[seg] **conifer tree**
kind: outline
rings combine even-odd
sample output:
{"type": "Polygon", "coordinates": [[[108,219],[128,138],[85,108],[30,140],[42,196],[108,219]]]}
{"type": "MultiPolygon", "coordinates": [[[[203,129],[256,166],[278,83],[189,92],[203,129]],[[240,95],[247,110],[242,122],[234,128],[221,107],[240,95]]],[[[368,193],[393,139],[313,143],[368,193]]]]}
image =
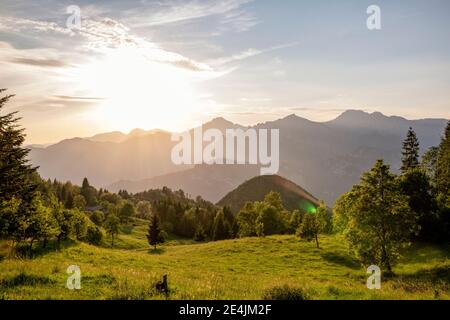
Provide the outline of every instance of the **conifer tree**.
{"type": "MultiPolygon", "coordinates": [[[[16,112],[6,113],[4,116],[2,110],[13,95],[7,95],[0,98],[0,237],[12,240],[13,244],[22,240],[27,236],[27,228],[30,226],[33,215],[37,214],[33,204],[33,200],[36,195],[37,186],[36,170],[29,164],[28,157],[29,150],[22,146],[25,139],[24,129],[18,125],[19,119],[16,112]],[[3,210],[8,207],[12,210],[3,210]]],[[[7,89],[0,89],[0,93],[4,92],[7,89]]]]}
{"type": "Polygon", "coordinates": [[[411,169],[416,168],[419,164],[419,142],[415,133],[411,127],[410,127],[408,131],[407,136],[403,143],[402,154],[402,164],[401,169],[402,173],[404,173],[411,169]]]}
{"type": "Polygon", "coordinates": [[[148,230],[147,237],[149,244],[154,247],[155,250],[157,245],[157,244],[165,242],[164,241],[164,239],[162,231],[157,214],[153,213],[151,217],[148,230]]]}

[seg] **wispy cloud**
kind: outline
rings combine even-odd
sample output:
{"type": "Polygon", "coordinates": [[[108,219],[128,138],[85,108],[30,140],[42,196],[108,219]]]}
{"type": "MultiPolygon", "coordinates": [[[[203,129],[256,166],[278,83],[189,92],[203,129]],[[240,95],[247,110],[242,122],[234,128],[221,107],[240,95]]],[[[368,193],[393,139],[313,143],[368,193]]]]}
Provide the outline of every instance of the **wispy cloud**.
{"type": "Polygon", "coordinates": [[[278,45],[263,49],[258,49],[250,48],[246,50],[236,54],[226,57],[224,57],[208,61],[209,64],[214,65],[218,65],[218,66],[227,64],[233,62],[242,60],[260,55],[265,53],[291,47],[297,46],[300,43],[296,42],[291,42],[293,43],[289,43],[278,45]]]}
{"type": "MultiPolygon", "coordinates": [[[[207,0],[200,1],[198,0],[194,0],[190,1],[173,1],[159,2],[157,8],[152,8],[150,9],[155,10],[153,14],[145,10],[144,13],[139,14],[133,19],[132,27],[147,27],[184,22],[210,16],[225,14],[237,10],[242,6],[253,1],[254,0],[221,0],[223,1],[207,0]]],[[[227,18],[231,21],[232,17],[227,18]]],[[[239,16],[235,14],[235,18],[239,16]]]]}
{"type": "MultiPolygon", "coordinates": [[[[212,68],[206,64],[194,60],[177,53],[165,50],[155,43],[131,33],[129,28],[120,22],[110,18],[104,17],[98,17],[86,18],[82,20],[81,28],[71,30],[59,26],[52,22],[40,21],[36,21],[28,19],[14,19],[7,17],[0,17],[0,31],[9,31],[13,30],[32,31],[47,33],[67,34],[73,36],[78,36],[82,38],[81,47],[88,50],[102,52],[106,49],[125,48],[133,48],[150,61],[169,64],[179,68],[195,72],[213,72],[212,68]]],[[[64,63],[56,60],[48,59],[39,59],[23,57],[9,57],[5,59],[10,62],[26,64],[38,66],[64,66],[64,63]]]]}
{"type": "Polygon", "coordinates": [[[17,64],[21,64],[34,66],[43,67],[63,67],[67,65],[64,61],[52,59],[41,59],[23,58],[15,57],[17,58],[12,58],[7,61],[13,63],[17,64]]]}

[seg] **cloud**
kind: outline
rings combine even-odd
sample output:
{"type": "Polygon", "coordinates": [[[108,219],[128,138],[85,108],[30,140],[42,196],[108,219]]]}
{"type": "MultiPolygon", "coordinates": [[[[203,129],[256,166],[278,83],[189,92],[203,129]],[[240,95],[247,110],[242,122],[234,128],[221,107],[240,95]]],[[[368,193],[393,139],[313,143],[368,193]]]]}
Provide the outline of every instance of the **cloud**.
{"type": "Polygon", "coordinates": [[[66,63],[60,60],[50,59],[42,59],[24,58],[20,58],[16,57],[18,58],[12,58],[8,60],[7,61],[11,63],[28,65],[42,67],[63,67],[67,65],[66,63]]]}
{"type": "MultiPolygon", "coordinates": [[[[254,0],[224,0],[220,1],[212,0],[205,0],[201,1],[197,0],[192,0],[190,1],[171,1],[160,3],[158,8],[151,8],[155,13],[151,14],[147,11],[137,17],[132,25],[134,27],[145,27],[163,25],[183,22],[215,15],[219,15],[228,13],[238,9],[245,4],[252,2],[254,0]]],[[[229,17],[229,23],[232,17],[229,17]]],[[[239,19],[235,19],[237,22],[239,19]]]]}
{"type": "MultiPolygon", "coordinates": [[[[213,72],[214,70],[206,64],[194,60],[177,53],[165,50],[155,43],[131,33],[129,28],[120,22],[107,17],[95,17],[82,19],[81,28],[76,28],[71,30],[63,28],[52,22],[40,21],[36,21],[28,19],[14,19],[7,17],[0,17],[0,31],[4,31],[19,30],[23,32],[32,31],[47,33],[53,33],[70,35],[72,40],[75,35],[81,38],[80,46],[86,50],[104,53],[106,49],[129,48],[137,49],[136,51],[150,61],[169,64],[175,67],[194,72],[213,72]]],[[[45,67],[61,67],[65,65],[63,62],[45,58],[41,59],[26,57],[9,57],[5,59],[10,62],[45,67]]]]}
{"type": "Polygon", "coordinates": [[[91,97],[75,96],[59,95],[55,95],[51,98],[62,100],[66,100],[73,101],[71,100],[80,101],[100,101],[106,99],[102,97],[91,97]]]}
{"type": "Polygon", "coordinates": [[[30,31],[45,32],[55,32],[65,34],[70,34],[73,32],[69,29],[61,27],[55,22],[41,21],[34,20],[15,17],[0,16],[0,31],[8,31],[13,32],[30,31]]]}
{"type": "Polygon", "coordinates": [[[233,55],[212,60],[207,63],[218,66],[227,64],[233,62],[242,60],[260,55],[266,53],[273,51],[291,47],[296,46],[300,43],[297,42],[288,43],[274,46],[264,49],[258,49],[250,48],[246,50],[239,53],[233,55]]]}

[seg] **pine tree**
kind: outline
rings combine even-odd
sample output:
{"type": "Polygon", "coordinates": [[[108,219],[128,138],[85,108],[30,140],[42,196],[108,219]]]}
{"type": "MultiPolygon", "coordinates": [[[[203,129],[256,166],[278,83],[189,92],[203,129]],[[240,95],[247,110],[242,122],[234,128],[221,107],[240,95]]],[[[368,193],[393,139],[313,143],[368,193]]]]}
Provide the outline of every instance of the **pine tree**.
{"type": "Polygon", "coordinates": [[[439,201],[446,206],[450,208],[450,120],[446,127],[444,136],[439,146],[438,154],[437,158],[436,187],[438,194],[439,201]]]}
{"type": "Polygon", "coordinates": [[[164,239],[157,214],[152,214],[149,225],[148,234],[147,232],[147,237],[149,244],[153,246],[156,251],[156,248],[157,244],[165,242],[164,241],[164,239]]]}
{"type": "Polygon", "coordinates": [[[411,169],[416,168],[419,164],[419,142],[415,133],[411,127],[410,127],[408,131],[407,136],[403,143],[402,158],[402,164],[401,169],[402,173],[404,173],[411,169]]]}
{"type": "MultiPolygon", "coordinates": [[[[37,214],[36,210],[33,206],[33,200],[36,195],[36,191],[38,187],[36,175],[36,169],[30,165],[27,158],[30,150],[22,147],[25,139],[24,129],[19,126],[18,121],[21,119],[17,117],[16,111],[5,115],[0,114],[0,224],[0,237],[6,238],[16,242],[23,240],[26,236],[27,229],[30,225],[33,215],[37,214]],[[13,209],[14,213],[10,210],[2,210],[9,207],[13,209]]],[[[0,98],[0,113],[6,104],[14,95],[7,95],[0,98]]],[[[0,89],[1,94],[6,89],[0,89]]]]}
{"type": "Polygon", "coordinates": [[[221,209],[216,215],[214,219],[213,226],[213,231],[212,238],[214,241],[227,239],[229,236],[229,229],[226,224],[223,211],[221,209]]]}
{"type": "MultiPolygon", "coordinates": [[[[26,203],[30,204],[37,186],[32,178],[36,171],[29,163],[27,158],[30,150],[22,147],[25,139],[24,129],[18,125],[19,118],[16,115],[16,111],[5,115],[0,115],[0,202],[11,200],[13,197],[24,200],[26,205],[26,203]]],[[[0,98],[0,113],[3,108],[13,95],[7,95],[0,98]]],[[[0,89],[0,93],[4,92],[7,89],[0,89]]]]}

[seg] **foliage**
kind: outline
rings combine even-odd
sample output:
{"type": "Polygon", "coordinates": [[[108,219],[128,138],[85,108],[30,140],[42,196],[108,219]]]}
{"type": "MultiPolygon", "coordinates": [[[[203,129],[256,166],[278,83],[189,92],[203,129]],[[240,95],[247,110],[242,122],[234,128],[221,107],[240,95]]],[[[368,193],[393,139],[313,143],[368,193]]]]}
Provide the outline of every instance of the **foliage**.
{"type": "Polygon", "coordinates": [[[321,230],[322,225],[318,218],[315,214],[311,213],[307,213],[303,218],[303,220],[300,226],[297,231],[297,236],[298,236],[308,241],[315,239],[316,243],[316,247],[319,248],[319,246],[318,235],[321,230]]]}
{"type": "Polygon", "coordinates": [[[213,241],[222,240],[226,239],[230,237],[229,229],[229,225],[226,223],[223,210],[220,210],[216,215],[214,219],[213,228],[212,239],[213,241]]]}
{"type": "Polygon", "coordinates": [[[87,227],[86,241],[91,244],[95,245],[99,245],[100,244],[103,237],[103,234],[100,228],[97,226],[96,226],[91,225],[87,227]]]}
{"type": "Polygon", "coordinates": [[[404,173],[409,170],[418,167],[419,163],[419,142],[415,133],[412,128],[409,128],[406,139],[403,143],[402,152],[402,162],[401,171],[404,173]]]}
{"type": "Polygon", "coordinates": [[[165,238],[162,230],[160,227],[160,223],[157,214],[152,214],[150,221],[147,235],[148,243],[156,249],[157,244],[165,242],[165,238]]]}
{"type": "Polygon", "coordinates": [[[345,215],[345,218],[337,218],[346,221],[344,232],[346,238],[362,263],[366,265],[374,264],[391,271],[393,265],[399,256],[400,248],[408,246],[411,235],[417,231],[417,215],[409,208],[408,197],[402,194],[398,182],[393,174],[389,172],[389,166],[384,164],[382,160],[378,160],[373,168],[362,176],[360,184],[353,187],[351,191],[339,199],[335,211],[336,215],[345,215]]]}
{"type": "Polygon", "coordinates": [[[112,214],[110,213],[105,221],[104,226],[105,229],[108,235],[110,235],[111,239],[111,246],[114,246],[114,237],[119,233],[120,219],[114,214],[112,214]]]}

